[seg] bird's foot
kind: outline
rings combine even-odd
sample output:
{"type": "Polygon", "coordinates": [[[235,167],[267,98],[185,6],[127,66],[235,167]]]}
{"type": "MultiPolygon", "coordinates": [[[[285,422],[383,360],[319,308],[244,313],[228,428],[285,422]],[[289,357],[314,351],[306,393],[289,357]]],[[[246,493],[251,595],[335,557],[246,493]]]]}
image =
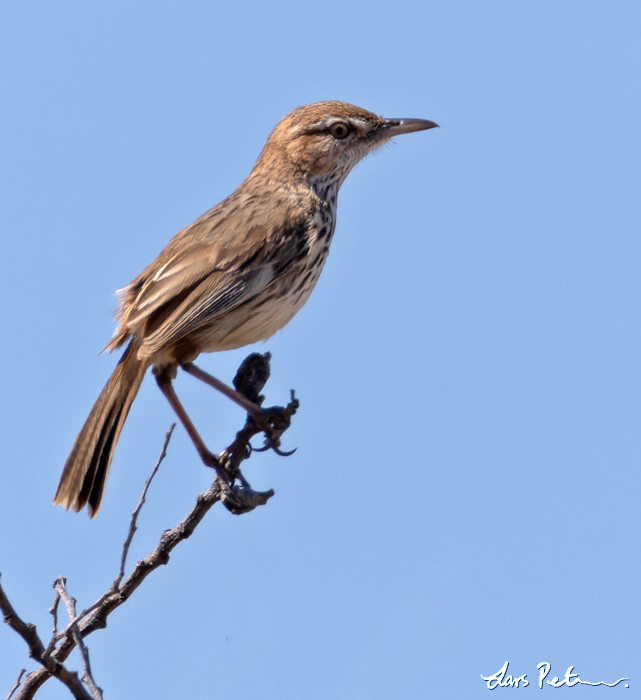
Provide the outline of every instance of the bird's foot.
{"type": "Polygon", "coordinates": [[[216,470],[223,505],[231,512],[238,515],[246,513],[267,502],[274,494],[273,490],[262,492],[254,491],[239,469],[233,478],[221,463],[220,458],[207,450],[201,454],[202,461],[208,466],[216,470]],[[240,483],[236,484],[237,479],[240,483]]]}
{"type": "Polygon", "coordinates": [[[250,414],[257,426],[265,435],[264,447],[260,448],[253,448],[252,451],[261,452],[271,449],[281,456],[290,456],[297,450],[284,451],[279,448],[281,444],[280,440],[283,434],[291,425],[291,418],[296,412],[299,407],[299,402],[292,389],[291,394],[291,399],[286,407],[282,407],[276,406],[268,408],[261,408],[259,414],[250,414]]]}

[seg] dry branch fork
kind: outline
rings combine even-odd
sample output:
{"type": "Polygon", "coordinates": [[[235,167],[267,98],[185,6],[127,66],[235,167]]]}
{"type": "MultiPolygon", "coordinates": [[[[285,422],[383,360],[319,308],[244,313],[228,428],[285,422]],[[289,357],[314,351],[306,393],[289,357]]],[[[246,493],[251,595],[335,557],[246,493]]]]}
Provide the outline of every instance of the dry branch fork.
{"type": "MultiPolygon", "coordinates": [[[[106,627],[108,616],[126,601],[152,571],[168,562],[173,548],[190,536],[212,506],[219,501],[233,514],[244,514],[267,502],[274,494],[273,490],[258,493],[252,489],[239,467],[253,452],[271,448],[281,455],[292,454],[280,452],[280,441],[299,405],[292,391],[291,401],[285,408],[269,408],[269,431],[249,413],[243,428],[239,430],[233,442],[216,457],[228,479],[221,479],[217,474],[208,490],[198,495],[195,504],[185,518],[172,528],[163,532],[157,545],[151,553],[137,562],[130,574],[125,577],[127,554],[137,527],[137,519],[146,497],[149,486],[165,456],[175,424],[168,430],[158,459],[143,489],[139,502],[133,512],[123,547],[119,571],[110,588],[91,605],[76,615],[75,600],[68,594],[65,578],[59,577],[54,584],[55,597],[51,609],[53,632],[46,648],[33,624],[26,623],[18,616],[0,585],[0,606],[5,622],[24,639],[29,648],[29,655],[41,664],[41,668],[26,675],[21,686],[22,671],[7,697],[16,700],[27,700],[34,697],[39,688],[53,675],[67,686],[74,698],[82,700],[102,700],[102,691],[93,680],[87,647],[82,641],[93,632],[106,627]],[[83,666],[83,676],[66,668],[63,664],[76,646],[80,650],[83,666]],[[58,632],[58,606],[61,599],[65,605],[71,621],[58,632]],[[250,440],[262,431],[266,433],[264,449],[251,448],[250,440]]],[[[260,394],[270,375],[270,354],[251,353],[242,363],[234,379],[235,389],[254,404],[262,405],[263,398],[260,394]]]]}

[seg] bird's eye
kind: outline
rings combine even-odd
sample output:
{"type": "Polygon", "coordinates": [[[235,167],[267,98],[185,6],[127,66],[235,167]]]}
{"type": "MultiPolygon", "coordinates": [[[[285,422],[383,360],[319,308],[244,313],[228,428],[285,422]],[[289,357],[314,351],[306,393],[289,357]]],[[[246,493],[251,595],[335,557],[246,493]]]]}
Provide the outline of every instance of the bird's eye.
{"type": "Polygon", "coordinates": [[[339,139],[343,139],[348,136],[350,132],[350,128],[348,124],[343,122],[336,122],[330,127],[329,132],[334,138],[339,139]]]}

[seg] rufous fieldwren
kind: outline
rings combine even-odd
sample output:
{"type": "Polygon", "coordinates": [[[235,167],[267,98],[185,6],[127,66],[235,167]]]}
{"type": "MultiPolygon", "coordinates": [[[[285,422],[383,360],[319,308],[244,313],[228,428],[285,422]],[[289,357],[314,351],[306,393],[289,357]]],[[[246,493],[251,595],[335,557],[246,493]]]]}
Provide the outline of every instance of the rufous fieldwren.
{"type": "Polygon", "coordinates": [[[121,291],[116,333],[106,348],[112,351],[128,342],[127,348],[93,407],[73,445],[55,494],[54,503],[78,511],[86,505],[92,518],[99,509],[116,442],[148,366],[152,366],[158,384],[180,418],[206,464],[216,467],[216,459],[206,448],[174,392],[172,382],[179,367],[217,387],[246,408],[259,421],[262,409],[192,364],[199,353],[229,350],[267,339],[288,323],[306,302],[323,269],[335,228],[337,192],[350,171],[362,158],[393,136],[437,127],[434,122],[416,119],[385,119],[353,105],[336,101],[326,101],[295,108],[275,126],[249,175],[231,195],[174,236],[157,258],[121,291]]]}

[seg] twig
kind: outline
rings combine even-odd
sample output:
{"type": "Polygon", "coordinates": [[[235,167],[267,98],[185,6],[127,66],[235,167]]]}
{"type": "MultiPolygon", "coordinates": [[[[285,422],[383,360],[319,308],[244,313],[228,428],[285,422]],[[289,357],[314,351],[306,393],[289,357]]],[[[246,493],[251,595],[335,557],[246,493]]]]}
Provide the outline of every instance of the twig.
{"type": "MultiPolygon", "coordinates": [[[[45,652],[46,655],[50,655],[54,648],[57,641],[58,632],[57,631],[57,612],[60,599],[60,594],[56,589],[54,600],[51,606],[48,611],[52,616],[52,636],[45,652]]],[[[55,588],[55,582],[54,584],[54,590],[55,588]]]]}
{"type": "Polygon", "coordinates": [[[26,671],[27,670],[23,668],[19,673],[14,685],[11,689],[9,693],[6,697],[5,700],[9,700],[18,688],[20,685],[21,680],[23,675],[26,671]]]}
{"type": "MultiPolygon", "coordinates": [[[[52,634],[55,636],[57,633],[57,612],[58,606],[60,599],[60,595],[56,588],[54,600],[48,612],[52,615],[52,634]]],[[[54,590],[55,588],[55,582],[54,584],[54,590]]]]}
{"type": "Polygon", "coordinates": [[[126,561],[129,549],[135,533],[137,529],[137,518],[145,502],[147,492],[152,481],[166,455],[168,446],[176,424],[174,422],[170,427],[165,436],[164,442],[159,457],[152,471],[145,484],[139,501],[132,514],[127,536],[123,546],[119,572],[112,585],[112,591],[117,590],[124,576],[126,561]]]}
{"type": "Polygon", "coordinates": [[[110,589],[105,593],[96,601],[70,620],[70,623],[59,633],[54,630],[50,646],[52,647],[70,631],[74,625],[84,618],[91,612],[98,607],[112,594],[117,591],[124,574],[124,570],[126,563],[127,554],[135,533],[137,529],[136,524],[138,515],[145,502],[146,495],[151,482],[159,468],[166,455],[169,442],[176,424],[174,422],[167,431],[161,451],[161,452],[153,469],[145,484],[138,504],[132,514],[128,533],[125,541],[123,547],[119,572],[110,589]]]}
{"type": "MultiPolygon", "coordinates": [[[[77,623],[72,623],[72,633],[74,641],[80,652],[83,664],[83,681],[87,686],[92,697],[96,700],[103,700],[103,695],[102,691],[96,684],[92,674],[88,649],[82,639],[77,623]]],[[[54,585],[58,593],[66,606],[70,620],[76,619],[76,600],[70,596],[66,588],[66,579],[60,576],[54,585]]]]}

